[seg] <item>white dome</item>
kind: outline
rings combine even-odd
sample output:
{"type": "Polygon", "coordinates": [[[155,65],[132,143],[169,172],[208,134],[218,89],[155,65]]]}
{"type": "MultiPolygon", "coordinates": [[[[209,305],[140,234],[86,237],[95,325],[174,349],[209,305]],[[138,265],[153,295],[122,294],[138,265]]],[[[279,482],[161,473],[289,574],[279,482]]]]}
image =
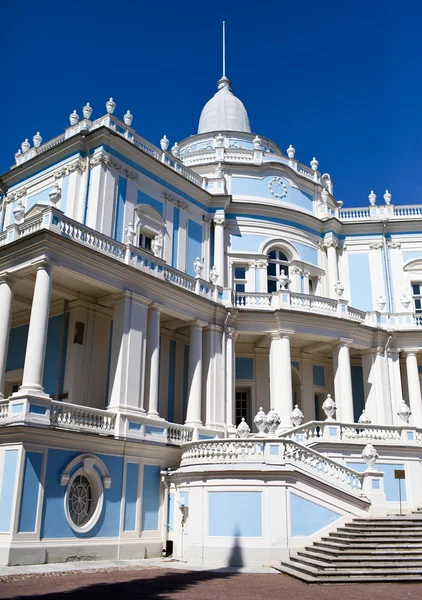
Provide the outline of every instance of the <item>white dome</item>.
{"type": "Polygon", "coordinates": [[[249,120],[247,112],[242,102],[231,92],[230,81],[224,76],[218,83],[218,91],[207,103],[202,110],[199,122],[198,134],[219,131],[234,131],[251,133],[249,120]]]}

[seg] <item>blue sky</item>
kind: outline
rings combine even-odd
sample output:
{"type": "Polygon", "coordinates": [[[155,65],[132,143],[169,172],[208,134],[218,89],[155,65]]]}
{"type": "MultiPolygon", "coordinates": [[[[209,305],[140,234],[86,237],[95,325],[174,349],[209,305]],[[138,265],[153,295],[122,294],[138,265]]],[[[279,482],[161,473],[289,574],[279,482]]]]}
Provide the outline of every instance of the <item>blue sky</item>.
{"type": "Polygon", "coordinates": [[[105,112],[104,104],[111,95],[117,103],[116,113],[120,116],[129,108],[134,115],[133,125],[139,134],[157,144],[164,132],[172,143],[196,132],[201,108],[216,90],[215,84],[221,74],[221,20],[227,22],[227,74],[233,82],[233,92],[244,102],[249,114],[252,130],[275,141],[284,150],[293,143],[297,158],[306,165],[316,155],[322,172],[329,172],[335,183],[335,196],[349,206],[367,205],[369,190],[374,189],[380,201],[386,188],[392,192],[394,204],[422,203],[422,125],[421,108],[422,76],[421,2],[405,0],[331,0],[287,2],[269,0],[265,2],[237,1],[218,3],[175,1],[118,3],[105,0],[63,2],[25,0],[3,5],[2,68],[0,171],[8,170],[22,141],[40,131],[45,142],[63,131],[74,108],[81,115],[82,106],[89,100],[96,118],[105,112]]]}

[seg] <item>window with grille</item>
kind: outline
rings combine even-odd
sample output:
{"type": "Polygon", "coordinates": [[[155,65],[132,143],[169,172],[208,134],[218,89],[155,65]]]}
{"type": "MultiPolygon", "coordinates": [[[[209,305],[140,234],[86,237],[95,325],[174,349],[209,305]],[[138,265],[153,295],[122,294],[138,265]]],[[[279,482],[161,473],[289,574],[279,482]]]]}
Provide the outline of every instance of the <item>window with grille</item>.
{"type": "Polygon", "coordinates": [[[246,276],[246,266],[235,266],[233,270],[234,288],[236,292],[242,293],[246,291],[246,285],[247,281],[246,276]]]}
{"type": "Polygon", "coordinates": [[[421,315],[422,313],[422,283],[413,283],[412,286],[412,293],[415,312],[417,314],[421,315]]]}
{"type": "Polygon", "coordinates": [[[236,403],[235,410],[236,426],[238,426],[243,417],[247,423],[249,419],[249,390],[245,389],[241,390],[236,390],[236,403]]]}
{"type": "Polygon", "coordinates": [[[281,275],[283,270],[285,275],[288,276],[290,262],[284,252],[280,250],[272,250],[268,256],[267,276],[268,292],[270,293],[278,291],[279,287],[277,277],[281,275]]]}
{"type": "Polygon", "coordinates": [[[149,236],[143,233],[140,233],[139,238],[139,247],[143,248],[149,251],[151,251],[151,249],[152,237],[149,236]]]}

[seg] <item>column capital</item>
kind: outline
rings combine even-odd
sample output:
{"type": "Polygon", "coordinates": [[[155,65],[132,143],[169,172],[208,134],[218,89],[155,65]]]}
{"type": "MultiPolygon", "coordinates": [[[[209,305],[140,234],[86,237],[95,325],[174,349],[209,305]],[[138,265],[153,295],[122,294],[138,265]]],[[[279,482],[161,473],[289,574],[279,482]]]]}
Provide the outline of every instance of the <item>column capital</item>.
{"type": "Polygon", "coordinates": [[[327,238],[322,241],[322,247],[326,249],[333,247],[336,249],[337,249],[339,245],[337,240],[333,238],[327,238]]]}
{"type": "Polygon", "coordinates": [[[113,305],[117,304],[120,300],[130,300],[137,303],[141,305],[148,306],[151,304],[151,300],[135,292],[132,292],[128,290],[124,290],[112,295],[103,302],[103,304],[108,305],[113,305]]]}
{"type": "Polygon", "coordinates": [[[225,214],[223,213],[221,214],[215,214],[213,218],[213,222],[215,226],[220,226],[224,227],[226,222],[225,219],[225,214]]]}
{"type": "Polygon", "coordinates": [[[204,326],[204,328],[205,332],[220,333],[222,333],[223,328],[222,327],[222,326],[214,324],[208,324],[204,326]]]}
{"type": "Polygon", "coordinates": [[[337,346],[345,346],[349,348],[353,344],[354,340],[350,338],[346,338],[340,337],[336,345],[337,346]]]}
{"type": "Polygon", "coordinates": [[[190,329],[194,328],[198,328],[202,329],[208,325],[208,323],[203,321],[197,320],[190,322],[188,325],[190,329]]]}
{"type": "Polygon", "coordinates": [[[412,348],[403,349],[402,348],[403,354],[405,357],[410,356],[416,356],[420,350],[420,348],[416,347],[412,348]]]}
{"type": "Polygon", "coordinates": [[[226,335],[229,337],[233,338],[234,341],[238,335],[238,331],[235,328],[231,327],[227,327],[225,330],[226,335]]]}
{"type": "Polygon", "coordinates": [[[13,276],[6,272],[2,272],[4,273],[0,273],[0,285],[2,284],[6,284],[13,289],[14,286],[16,282],[16,280],[13,276]]]}
{"type": "Polygon", "coordinates": [[[295,332],[292,330],[278,330],[278,331],[270,333],[271,340],[281,339],[286,338],[290,340],[293,335],[295,332]]]}

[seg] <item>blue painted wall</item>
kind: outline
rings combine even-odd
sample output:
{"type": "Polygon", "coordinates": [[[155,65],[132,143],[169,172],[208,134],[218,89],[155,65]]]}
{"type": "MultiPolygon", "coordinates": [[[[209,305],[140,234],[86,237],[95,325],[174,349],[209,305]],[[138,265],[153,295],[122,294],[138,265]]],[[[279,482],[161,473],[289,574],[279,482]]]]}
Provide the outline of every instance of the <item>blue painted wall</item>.
{"type": "Polygon", "coordinates": [[[138,483],[138,473],[139,467],[138,463],[129,463],[128,461],[126,469],[126,479],[125,502],[124,525],[124,531],[135,531],[136,523],[136,507],[138,483]]]}
{"type": "Polygon", "coordinates": [[[348,253],[349,269],[350,286],[351,294],[351,305],[356,308],[367,311],[373,311],[372,293],[369,260],[369,253],[348,253]]]}
{"type": "Polygon", "coordinates": [[[333,511],[319,505],[311,501],[298,496],[290,492],[290,509],[291,531],[292,537],[301,536],[309,536],[332,523],[342,516],[338,513],[333,511]]]}
{"type": "Polygon", "coordinates": [[[281,202],[290,204],[312,212],[313,207],[311,195],[296,188],[292,187],[287,179],[282,179],[287,188],[287,195],[279,200],[271,194],[268,185],[274,175],[272,175],[259,179],[244,177],[232,177],[232,194],[237,195],[258,196],[281,202]]]}
{"type": "Polygon", "coordinates": [[[193,265],[197,257],[202,258],[202,226],[198,223],[189,219],[188,222],[188,234],[187,255],[187,259],[186,272],[190,275],[195,276],[193,265]]]}
{"type": "Polygon", "coordinates": [[[324,368],[323,366],[313,365],[313,383],[314,385],[324,387],[325,385],[325,375],[324,368]]]}
{"type": "Polygon", "coordinates": [[[363,370],[362,366],[357,366],[351,365],[352,389],[353,398],[354,416],[354,420],[356,424],[362,412],[365,407],[364,384],[363,374],[363,370]]]}
{"type": "Polygon", "coordinates": [[[35,452],[26,452],[25,463],[23,486],[21,500],[18,532],[34,532],[36,529],[36,518],[40,485],[42,461],[43,453],[35,452]]]}
{"type": "Polygon", "coordinates": [[[151,197],[141,191],[138,191],[137,196],[137,204],[145,204],[153,208],[162,216],[163,212],[163,206],[162,202],[151,197]]]}
{"type": "Polygon", "coordinates": [[[236,379],[252,380],[254,377],[254,362],[253,358],[241,357],[236,357],[236,379]]]}
{"type": "Polygon", "coordinates": [[[172,251],[172,267],[177,268],[178,266],[178,257],[179,237],[180,215],[180,210],[178,207],[174,207],[173,220],[173,228],[172,251]]]}
{"type": "Polygon", "coordinates": [[[158,528],[159,507],[160,501],[160,466],[144,465],[143,485],[142,506],[142,530],[157,530],[158,528]]]}
{"type": "Polygon", "coordinates": [[[262,493],[251,491],[241,491],[237,492],[208,492],[208,536],[214,536],[245,537],[262,537],[262,493]]]}
{"type": "Polygon", "coordinates": [[[119,536],[120,514],[122,491],[123,457],[97,454],[99,458],[106,464],[112,479],[112,483],[110,489],[104,489],[104,501],[101,515],[95,526],[87,533],[79,534],[74,532],[67,522],[64,511],[64,497],[67,486],[60,486],[60,477],[69,462],[84,451],[76,452],[61,450],[49,449],[48,453],[45,488],[44,505],[41,534],[43,538],[78,537],[83,538],[96,537],[119,536]]]}
{"type": "MultiPolygon", "coordinates": [[[[396,480],[394,477],[394,470],[404,470],[405,468],[404,464],[396,464],[376,462],[375,467],[377,471],[384,472],[384,489],[387,501],[392,501],[399,502],[399,484],[400,480],[396,480]]],[[[359,472],[364,472],[367,468],[367,464],[360,462],[351,462],[347,461],[347,466],[359,472]]],[[[401,492],[403,502],[407,501],[407,497],[406,480],[401,480],[401,492]]]]}
{"type": "Polygon", "coordinates": [[[4,458],[3,473],[0,490],[0,532],[8,533],[10,529],[10,523],[12,512],[16,473],[18,457],[18,450],[6,450],[4,458]]]}
{"type": "Polygon", "coordinates": [[[123,241],[124,217],[126,199],[127,187],[127,179],[123,177],[119,176],[117,190],[116,206],[115,227],[114,235],[115,239],[119,241],[123,241]]]}
{"type": "Polygon", "coordinates": [[[167,421],[174,422],[175,395],[175,372],[176,350],[176,340],[170,340],[169,349],[169,355],[168,378],[168,408],[167,421]]]}

